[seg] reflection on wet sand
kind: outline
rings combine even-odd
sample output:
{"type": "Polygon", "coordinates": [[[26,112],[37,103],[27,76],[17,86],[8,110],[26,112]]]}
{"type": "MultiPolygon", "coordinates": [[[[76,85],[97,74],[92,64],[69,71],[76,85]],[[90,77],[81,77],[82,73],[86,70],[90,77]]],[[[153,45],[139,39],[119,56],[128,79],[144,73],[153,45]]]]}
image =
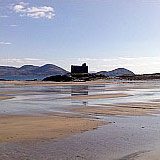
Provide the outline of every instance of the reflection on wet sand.
{"type": "MultiPolygon", "coordinates": [[[[87,96],[88,94],[88,89],[89,91],[88,85],[83,85],[79,86],[71,86],[71,97],[77,96],[78,94],[78,96],[83,95],[87,96]]],[[[87,106],[88,105],[88,101],[83,100],[82,103],[83,106],[87,106]]]]}
{"type": "Polygon", "coordinates": [[[70,99],[79,100],[94,99],[101,99],[114,98],[123,97],[127,97],[131,95],[120,93],[116,93],[118,94],[102,94],[88,95],[81,95],[77,96],[67,97],[66,98],[70,99]]]}
{"type": "Polygon", "coordinates": [[[82,95],[88,95],[88,86],[86,85],[81,85],[79,86],[71,86],[71,96],[82,95]]]}

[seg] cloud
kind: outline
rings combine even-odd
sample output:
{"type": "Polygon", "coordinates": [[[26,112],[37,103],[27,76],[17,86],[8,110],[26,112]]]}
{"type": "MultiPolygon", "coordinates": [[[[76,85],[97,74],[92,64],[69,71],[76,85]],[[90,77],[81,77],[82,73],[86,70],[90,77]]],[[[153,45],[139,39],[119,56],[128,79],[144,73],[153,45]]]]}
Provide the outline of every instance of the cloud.
{"type": "Polygon", "coordinates": [[[11,43],[9,42],[0,41],[0,45],[11,45],[11,43]]]}
{"type": "Polygon", "coordinates": [[[150,73],[158,73],[160,72],[159,67],[160,69],[160,56],[156,56],[158,57],[124,57],[106,58],[98,58],[100,59],[92,58],[75,58],[56,60],[52,61],[53,64],[54,62],[58,65],[68,70],[70,70],[70,65],[72,64],[76,65],[80,65],[83,63],[87,63],[89,66],[89,70],[92,71],[109,71],[118,68],[125,68],[130,70],[137,74],[150,73]]]}
{"type": "Polygon", "coordinates": [[[12,10],[15,12],[20,14],[20,16],[25,16],[33,18],[41,18],[52,19],[55,15],[54,8],[49,6],[43,6],[39,7],[31,6],[30,8],[29,3],[28,3],[21,2],[17,4],[12,6],[12,10]]]}
{"type": "Polygon", "coordinates": [[[0,61],[0,65],[9,66],[14,66],[19,67],[23,65],[36,65],[40,66],[38,65],[43,65],[51,62],[48,61],[43,59],[28,58],[9,58],[5,59],[1,58],[0,61]]]}

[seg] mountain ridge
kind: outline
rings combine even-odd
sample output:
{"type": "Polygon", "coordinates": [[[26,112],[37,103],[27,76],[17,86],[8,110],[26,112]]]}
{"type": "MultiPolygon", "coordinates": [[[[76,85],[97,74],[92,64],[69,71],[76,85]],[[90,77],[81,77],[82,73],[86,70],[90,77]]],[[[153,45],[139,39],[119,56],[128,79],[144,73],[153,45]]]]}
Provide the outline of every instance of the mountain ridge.
{"type": "Polygon", "coordinates": [[[109,71],[101,71],[96,73],[98,74],[110,77],[117,77],[127,75],[131,75],[129,76],[133,75],[131,76],[135,75],[133,72],[125,68],[119,68],[109,71]]]}
{"type": "MultiPolygon", "coordinates": [[[[66,73],[70,73],[69,72],[62,68],[53,64],[46,64],[42,66],[30,65],[24,65],[20,67],[6,66],[0,66],[0,79],[11,80],[32,80],[36,79],[38,80],[42,80],[47,77],[52,76],[62,75],[61,76],[68,74],[66,73]]],[[[101,71],[94,74],[99,75],[101,75],[107,77],[117,77],[129,75],[130,76],[136,75],[133,72],[127,69],[123,68],[119,68],[109,71],[101,71]]]]}
{"type": "Polygon", "coordinates": [[[27,80],[38,79],[42,79],[46,77],[46,76],[55,75],[63,75],[68,73],[69,72],[60,67],[53,64],[46,64],[42,66],[26,65],[24,65],[20,67],[4,66],[0,66],[0,79],[13,80],[20,80],[22,79],[27,80]]]}

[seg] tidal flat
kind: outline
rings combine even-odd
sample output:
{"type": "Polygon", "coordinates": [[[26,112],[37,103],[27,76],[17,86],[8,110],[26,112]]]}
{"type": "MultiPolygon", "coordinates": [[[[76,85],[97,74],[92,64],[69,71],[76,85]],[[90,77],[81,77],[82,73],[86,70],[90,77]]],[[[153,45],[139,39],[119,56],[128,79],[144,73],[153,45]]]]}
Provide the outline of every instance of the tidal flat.
{"type": "Polygon", "coordinates": [[[160,81],[135,81],[103,80],[101,81],[79,82],[57,83],[53,82],[11,81],[0,81],[0,160],[25,160],[23,159],[32,160],[80,160],[130,160],[149,159],[157,160],[159,156],[160,142],[160,95],[160,81]]]}

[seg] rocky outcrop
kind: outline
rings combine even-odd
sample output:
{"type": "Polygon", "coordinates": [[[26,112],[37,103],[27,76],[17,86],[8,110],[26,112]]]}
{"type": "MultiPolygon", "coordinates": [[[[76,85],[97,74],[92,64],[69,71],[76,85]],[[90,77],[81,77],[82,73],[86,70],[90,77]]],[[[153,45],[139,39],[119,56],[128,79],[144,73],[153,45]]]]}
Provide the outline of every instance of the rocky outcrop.
{"type": "Polygon", "coordinates": [[[43,81],[48,81],[61,82],[66,82],[73,81],[73,78],[71,76],[65,75],[55,75],[57,76],[52,76],[44,78],[43,81]]]}

